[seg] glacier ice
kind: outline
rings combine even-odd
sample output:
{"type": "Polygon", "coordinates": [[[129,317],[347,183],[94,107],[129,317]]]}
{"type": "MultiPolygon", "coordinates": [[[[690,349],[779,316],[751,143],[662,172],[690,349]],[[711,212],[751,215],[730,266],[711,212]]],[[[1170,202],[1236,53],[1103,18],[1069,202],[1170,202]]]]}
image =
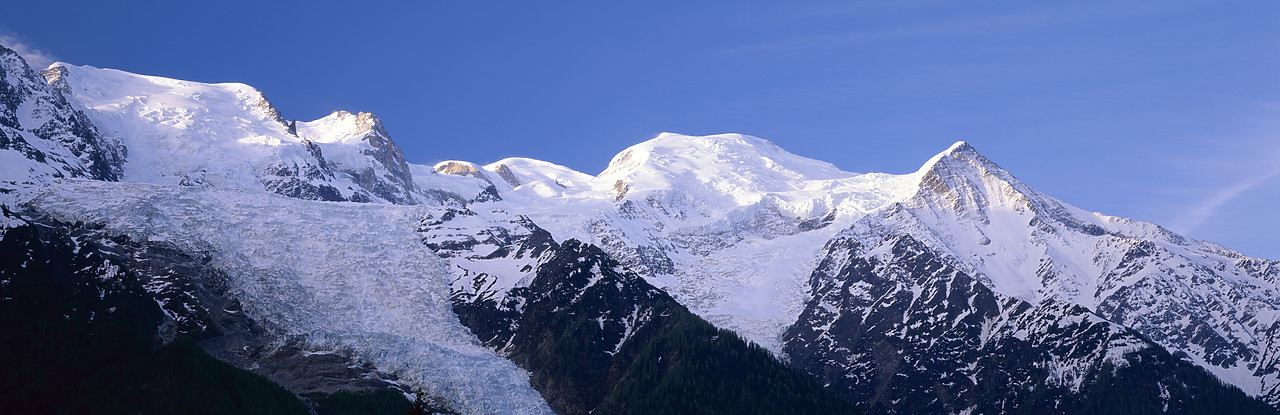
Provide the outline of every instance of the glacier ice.
{"type": "Polygon", "coordinates": [[[449,298],[449,277],[443,261],[424,246],[415,230],[422,213],[420,207],[349,203],[318,203],[263,193],[220,189],[69,180],[57,187],[45,189],[29,203],[40,211],[62,220],[104,224],[109,231],[140,240],[163,240],[192,251],[210,253],[216,266],[231,276],[231,295],[240,300],[246,313],[280,335],[300,340],[311,350],[345,350],[431,394],[442,396],[469,414],[551,414],[543,399],[528,383],[528,373],[484,347],[454,316],[449,298]]]}

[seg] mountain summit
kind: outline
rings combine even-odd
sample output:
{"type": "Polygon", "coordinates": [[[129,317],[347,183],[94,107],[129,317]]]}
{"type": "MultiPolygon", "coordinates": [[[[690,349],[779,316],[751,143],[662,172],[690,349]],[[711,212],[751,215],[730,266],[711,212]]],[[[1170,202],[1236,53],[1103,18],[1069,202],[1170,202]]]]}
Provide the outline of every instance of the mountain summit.
{"type": "Polygon", "coordinates": [[[606,169],[596,177],[602,183],[620,183],[630,189],[640,192],[669,189],[677,189],[689,192],[710,192],[724,195],[738,201],[764,193],[796,190],[797,184],[813,180],[828,180],[851,177],[857,174],[841,171],[831,164],[794,155],[766,140],[739,134],[727,134],[697,137],[663,132],[655,138],[627,148],[613,158],[606,169]]]}

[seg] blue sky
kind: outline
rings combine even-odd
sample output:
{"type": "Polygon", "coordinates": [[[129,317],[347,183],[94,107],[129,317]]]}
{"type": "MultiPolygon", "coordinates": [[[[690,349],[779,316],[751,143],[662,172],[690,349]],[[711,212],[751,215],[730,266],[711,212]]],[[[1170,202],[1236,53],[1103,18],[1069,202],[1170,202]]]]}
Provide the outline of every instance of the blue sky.
{"type": "Polygon", "coordinates": [[[0,19],[0,39],[33,57],[206,82],[244,82],[261,89],[288,118],[315,119],[335,110],[368,111],[381,117],[412,163],[459,159],[483,163],[510,156],[534,157],[595,174],[621,149],[665,131],[693,134],[736,132],[767,138],[794,153],[828,161],[848,171],[907,173],[955,141],[964,139],[1033,187],[1085,209],[1152,222],[1256,256],[1279,259],[1280,207],[1280,1],[1092,1],[1067,2],[907,1],[885,2],[581,2],[411,2],[382,6],[365,2],[232,2],[215,8],[199,2],[58,2],[56,7],[35,2],[7,5],[0,19]]]}

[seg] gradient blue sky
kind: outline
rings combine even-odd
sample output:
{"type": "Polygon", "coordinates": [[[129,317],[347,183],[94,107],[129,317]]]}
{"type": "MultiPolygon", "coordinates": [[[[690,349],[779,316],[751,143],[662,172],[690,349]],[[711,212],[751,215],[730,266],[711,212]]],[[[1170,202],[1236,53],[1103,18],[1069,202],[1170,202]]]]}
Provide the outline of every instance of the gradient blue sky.
{"type": "Polygon", "coordinates": [[[516,2],[422,1],[387,6],[355,1],[272,3],[58,1],[9,3],[0,17],[0,40],[38,61],[50,59],[204,82],[244,82],[259,88],[288,118],[315,119],[335,110],[368,111],[381,117],[412,163],[457,159],[485,163],[509,156],[536,157],[595,174],[621,149],[665,131],[693,134],[736,132],[767,138],[794,153],[828,161],[848,171],[907,173],[956,140],[966,140],[1031,186],[1082,208],[1156,223],[1257,256],[1280,260],[1280,1],[1074,1],[1070,2],[908,1],[885,2],[516,2]]]}

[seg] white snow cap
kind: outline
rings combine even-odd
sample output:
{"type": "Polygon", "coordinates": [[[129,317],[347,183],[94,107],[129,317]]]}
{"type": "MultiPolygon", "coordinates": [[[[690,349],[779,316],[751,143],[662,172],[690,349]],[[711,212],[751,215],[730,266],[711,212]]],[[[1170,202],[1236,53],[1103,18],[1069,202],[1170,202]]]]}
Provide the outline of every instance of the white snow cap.
{"type": "Polygon", "coordinates": [[[367,134],[379,125],[381,121],[371,113],[363,112],[355,114],[345,111],[334,111],[329,115],[313,121],[297,123],[297,131],[299,136],[320,143],[346,143],[360,140],[367,134]]]}
{"type": "Polygon", "coordinates": [[[933,156],[928,160],[918,169],[917,173],[924,173],[933,168],[939,162],[946,158],[970,158],[979,157],[983,160],[987,160],[981,154],[966,141],[961,140],[954,143],[944,151],[940,152],[933,156]]]}
{"type": "Polygon", "coordinates": [[[597,190],[616,191],[625,185],[629,192],[643,194],[648,191],[665,190],[685,191],[691,194],[720,195],[739,204],[754,202],[764,193],[794,191],[805,181],[850,178],[857,174],[842,171],[831,164],[789,153],[767,140],[740,134],[724,134],[705,136],[690,136],[664,132],[655,138],[630,147],[616,155],[605,170],[595,180],[597,190]]]}
{"type": "MultiPolygon", "coordinates": [[[[665,132],[652,139],[627,148],[614,157],[599,177],[606,178],[642,177],[660,172],[670,176],[690,173],[700,176],[718,173],[723,174],[737,173],[771,179],[775,182],[810,179],[831,179],[851,176],[855,173],[843,172],[832,164],[791,154],[769,141],[752,136],[732,133],[704,136],[691,136],[665,132]]],[[[761,183],[762,188],[778,183],[761,183]]]]}

